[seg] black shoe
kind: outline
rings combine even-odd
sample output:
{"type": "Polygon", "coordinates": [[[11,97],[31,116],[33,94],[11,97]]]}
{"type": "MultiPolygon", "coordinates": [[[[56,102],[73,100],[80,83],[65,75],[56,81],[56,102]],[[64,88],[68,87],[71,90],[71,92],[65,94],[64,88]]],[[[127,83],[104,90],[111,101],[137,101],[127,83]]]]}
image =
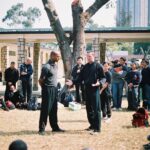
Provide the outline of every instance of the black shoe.
{"type": "Polygon", "coordinates": [[[100,130],[98,130],[94,129],[93,132],[89,133],[92,135],[96,135],[100,133],[100,130]]]}
{"type": "Polygon", "coordinates": [[[100,130],[93,129],[95,130],[92,132],[100,132],[100,130]]]}
{"type": "Polygon", "coordinates": [[[91,126],[88,128],[84,130],[89,131],[93,130],[95,129],[91,126]]]}
{"type": "Polygon", "coordinates": [[[57,129],[53,129],[52,132],[64,132],[66,131],[60,128],[57,129]]]}
{"type": "Polygon", "coordinates": [[[39,131],[38,134],[41,135],[45,135],[45,131],[39,131]]]}

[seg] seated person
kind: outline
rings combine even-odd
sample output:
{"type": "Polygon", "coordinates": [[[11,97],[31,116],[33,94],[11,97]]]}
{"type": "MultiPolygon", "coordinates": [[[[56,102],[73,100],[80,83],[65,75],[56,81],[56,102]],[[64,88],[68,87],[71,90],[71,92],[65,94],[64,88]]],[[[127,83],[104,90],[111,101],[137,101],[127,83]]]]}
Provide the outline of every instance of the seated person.
{"type": "Polygon", "coordinates": [[[24,102],[23,97],[23,96],[19,90],[16,90],[15,86],[14,85],[10,85],[10,86],[9,90],[5,93],[5,101],[9,101],[8,100],[10,101],[17,107],[19,104],[24,102]]]}

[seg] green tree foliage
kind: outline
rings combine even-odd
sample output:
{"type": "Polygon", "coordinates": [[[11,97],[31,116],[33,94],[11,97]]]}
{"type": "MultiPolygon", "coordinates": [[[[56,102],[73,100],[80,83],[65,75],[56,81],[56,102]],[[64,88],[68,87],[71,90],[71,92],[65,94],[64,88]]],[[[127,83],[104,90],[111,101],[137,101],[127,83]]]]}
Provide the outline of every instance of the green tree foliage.
{"type": "Polygon", "coordinates": [[[107,51],[112,51],[110,52],[115,51],[128,51],[129,54],[132,54],[133,52],[133,43],[132,42],[128,42],[124,43],[125,42],[121,42],[117,43],[108,43],[107,46],[107,51]]]}
{"type": "Polygon", "coordinates": [[[16,27],[21,27],[19,26],[26,28],[32,27],[36,20],[41,16],[41,12],[38,8],[34,7],[34,8],[30,7],[26,10],[27,11],[23,10],[23,3],[17,3],[17,4],[12,6],[6,13],[5,17],[2,20],[2,21],[7,23],[8,26],[13,27],[11,26],[16,27]]]}
{"type": "Polygon", "coordinates": [[[134,43],[134,54],[141,55],[139,54],[144,54],[146,56],[148,54],[150,54],[150,43],[134,43]]]}

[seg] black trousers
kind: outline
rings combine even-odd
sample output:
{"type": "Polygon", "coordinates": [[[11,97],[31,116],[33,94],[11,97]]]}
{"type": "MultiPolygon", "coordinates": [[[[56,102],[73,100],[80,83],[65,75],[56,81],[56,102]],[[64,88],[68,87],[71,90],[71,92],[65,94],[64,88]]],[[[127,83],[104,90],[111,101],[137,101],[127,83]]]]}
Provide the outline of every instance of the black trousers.
{"type": "Polygon", "coordinates": [[[27,101],[28,103],[32,96],[32,79],[28,79],[30,80],[22,80],[22,93],[24,97],[24,98],[26,102],[26,97],[27,99],[27,101]]]}
{"type": "Polygon", "coordinates": [[[86,101],[86,105],[87,117],[91,127],[96,130],[100,131],[101,129],[101,112],[100,101],[99,88],[97,87],[87,87],[85,86],[86,101]]]}
{"type": "Polygon", "coordinates": [[[58,97],[57,92],[58,92],[56,87],[44,86],[42,88],[42,98],[41,109],[40,114],[39,127],[39,131],[45,131],[45,128],[47,124],[47,119],[49,116],[49,121],[50,125],[53,130],[57,130],[59,128],[57,122],[58,122],[57,115],[57,95],[58,97]]]}
{"type": "Polygon", "coordinates": [[[111,116],[111,99],[110,95],[108,95],[106,90],[107,90],[109,89],[105,89],[100,95],[101,102],[101,106],[102,112],[103,117],[106,117],[106,115],[109,119],[111,116]]]}
{"type": "Polygon", "coordinates": [[[138,106],[138,87],[133,87],[135,88],[130,88],[132,89],[128,88],[128,98],[127,96],[128,104],[128,109],[131,110],[136,110],[138,106]]]}
{"type": "Polygon", "coordinates": [[[84,88],[84,84],[77,84],[75,85],[76,93],[76,100],[77,102],[81,102],[80,89],[81,91],[82,97],[82,101],[85,101],[85,95],[84,97],[85,93],[84,88]]]}

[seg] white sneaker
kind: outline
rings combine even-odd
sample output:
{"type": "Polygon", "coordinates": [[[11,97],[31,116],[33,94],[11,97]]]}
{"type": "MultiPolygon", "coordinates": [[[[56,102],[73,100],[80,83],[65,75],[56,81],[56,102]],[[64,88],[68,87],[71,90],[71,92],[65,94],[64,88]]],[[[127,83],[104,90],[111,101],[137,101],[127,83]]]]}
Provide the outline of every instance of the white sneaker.
{"type": "Polygon", "coordinates": [[[103,117],[104,122],[106,119],[107,121],[107,117],[103,117]]]}
{"type": "Polygon", "coordinates": [[[116,110],[121,111],[122,111],[122,108],[119,108],[116,110]]]}
{"type": "Polygon", "coordinates": [[[112,107],[112,111],[115,111],[118,110],[114,107],[113,109],[112,107]]]}
{"type": "Polygon", "coordinates": [[[110,123],[111,122],[111,118],[107,118],[107,120],[105,120],[106,123],[110,123]]]}

